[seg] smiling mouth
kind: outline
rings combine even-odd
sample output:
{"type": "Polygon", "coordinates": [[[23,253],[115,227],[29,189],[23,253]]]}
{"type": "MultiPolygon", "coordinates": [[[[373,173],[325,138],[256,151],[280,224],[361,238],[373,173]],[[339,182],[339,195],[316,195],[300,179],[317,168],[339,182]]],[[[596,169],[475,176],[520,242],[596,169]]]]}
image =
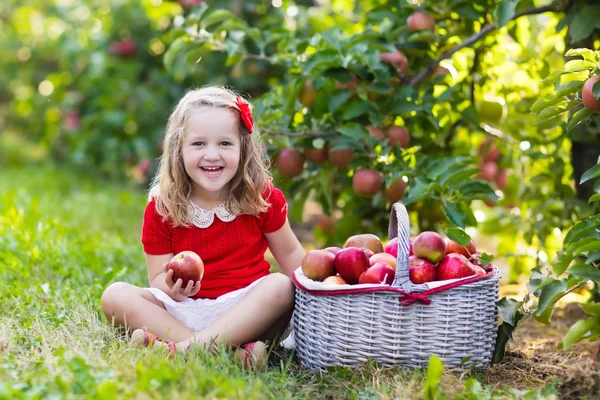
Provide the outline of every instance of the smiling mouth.
{"type": "Polygon", "coordinates": [[[201,167],[202,170],[209,175],[217,175],[225,168],[223,167],[201,167]]]}

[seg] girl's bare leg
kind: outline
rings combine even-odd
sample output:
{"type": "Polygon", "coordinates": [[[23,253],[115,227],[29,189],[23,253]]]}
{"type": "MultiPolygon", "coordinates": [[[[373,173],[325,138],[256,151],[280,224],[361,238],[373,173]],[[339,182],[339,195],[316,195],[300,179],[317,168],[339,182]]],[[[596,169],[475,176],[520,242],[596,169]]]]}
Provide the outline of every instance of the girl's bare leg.
{"type": "Polygon", "coordinates": [[[190,345],[194,344],[207,349],[212,344],[239,345],[254,341],[272,339],[283,332],[290,319],[294,304],[294,287],[292,281],[286,276],[280,273],[275,273],[268,276],[255,286],[240,303],[230,309],[209,326],[192,337],[177,343],[177,350],[186,350],[190,345]]]}
{"type": "Polygon", "coordinates": [[[117,282],[110,285],[104,292],[102,296],[102,306],[105,316],[113,325],[122,326],[131,330],[142,328],[164,339],[170,339],[176,342],[184,340],[193,336],[194,332],[183,325],[166,311],[163,304],[155,298],[148,290],[123,282],[117,282]]]}

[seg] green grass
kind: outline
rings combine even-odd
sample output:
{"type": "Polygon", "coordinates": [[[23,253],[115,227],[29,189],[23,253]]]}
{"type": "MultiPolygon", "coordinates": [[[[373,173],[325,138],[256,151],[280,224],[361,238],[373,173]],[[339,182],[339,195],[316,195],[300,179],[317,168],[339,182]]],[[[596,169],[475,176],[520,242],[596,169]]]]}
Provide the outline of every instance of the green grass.
{"type": "Polygon", "coordinates": [[[268,370],[258,373],[245,370],[233,362],[226,351],[211,355],[195,352],[168,359],[161,352],[129,347],[126,336],[106,323],[100,308],[100,296],[107,285],[119,279],[138,285],[147,285],[146,271],[140,240],[141,219],[145,202],[145,193],[139,188],[118,185],[49,166],[2,168],[0,172],[0,399],[84,398],[112,399],[116,398],[279,399],[305,398],[326,399],[453,398],[475,399],[490,398],[544,398],[545,392],[509,390],[495,391],[468,377],[481,377],[475,373],[463,374],[444,372],[438,385],[435,371],[412,371],[395,368],[382,369],[371,363],[360,369],[334,368],[325,374],[304,370],[292,352],[279,351],[272,355],[268,370]],[[430,387],[429,396],[423,391],[427,383],[430,387]]]}

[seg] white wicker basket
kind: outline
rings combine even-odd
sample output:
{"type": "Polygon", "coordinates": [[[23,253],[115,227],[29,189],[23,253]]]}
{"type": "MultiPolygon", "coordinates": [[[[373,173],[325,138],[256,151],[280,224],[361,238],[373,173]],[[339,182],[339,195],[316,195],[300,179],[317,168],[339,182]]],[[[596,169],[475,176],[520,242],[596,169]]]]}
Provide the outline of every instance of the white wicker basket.
{"type": "Polygon", "coordinates": [[[447,285],[431,288],[426,284],[416,285],[409,280],[408,266],[410,231],[407,211],[401,203],[395,203],[392,209],[389,231],[389,238],[399,237],[396,277],[392,285],[372,285],[365,287],[340,286],[339,290],[321,290],[309,289],[294,275],[293,279],[296,285],[296,305],[293,319],[297,353],[303,365],[310,369],[324,369],[329,366],[358,366],[368,360],[374,360],[385,366],[396,364],[406,368],[425,367],[431,355],[438,355],[447,367],[473,366],[484,368],[490,364],[496,341],[498,315],[496,305],[498,297],[500,273],[496,267],[489,268],[487,275],[468,278],[447,285]]]}

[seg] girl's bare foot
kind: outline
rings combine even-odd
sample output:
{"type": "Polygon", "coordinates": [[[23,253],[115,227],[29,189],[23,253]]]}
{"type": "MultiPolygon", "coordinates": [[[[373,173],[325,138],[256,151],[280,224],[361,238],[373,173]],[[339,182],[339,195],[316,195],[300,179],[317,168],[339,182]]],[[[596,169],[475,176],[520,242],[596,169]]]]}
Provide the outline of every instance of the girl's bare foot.
{"type": "Polygon", "coordinates": [[[266,367],[268,355],[267,351],[267,347],[265,343],[261,341],[258,341],[245,344],[239,349],[235,351],[235,357],[247,368],[260,370],[266,367]]]}
{"type": "Polygon", "coordinates": [[[174,342],[169,339],[163,340],[157,336],[143,329],[137,329],[132,332],[130,343],[135,346],[142,347],[160,347],[170,351],[172,353],[176,353],[176,347],[174,342]]]}

